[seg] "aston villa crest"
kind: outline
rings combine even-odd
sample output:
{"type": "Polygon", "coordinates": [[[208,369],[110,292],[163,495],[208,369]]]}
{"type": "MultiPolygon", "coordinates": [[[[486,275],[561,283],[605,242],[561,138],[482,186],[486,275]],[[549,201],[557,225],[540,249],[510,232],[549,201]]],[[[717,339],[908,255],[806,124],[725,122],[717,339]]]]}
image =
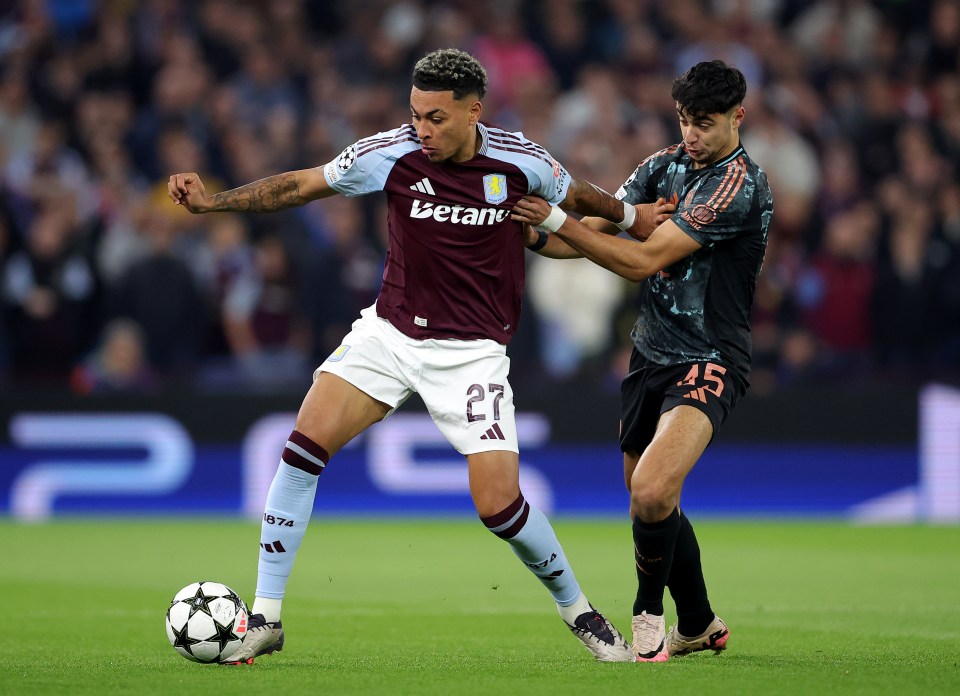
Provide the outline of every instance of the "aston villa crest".
{"type": "Polygon", "coordinates": [[[502,174],[488,174],[483,177],[484,192],[486,202],[493,204],[498,204],[504,202],[507,198],[507,183],[506,176],[502,174]]]}

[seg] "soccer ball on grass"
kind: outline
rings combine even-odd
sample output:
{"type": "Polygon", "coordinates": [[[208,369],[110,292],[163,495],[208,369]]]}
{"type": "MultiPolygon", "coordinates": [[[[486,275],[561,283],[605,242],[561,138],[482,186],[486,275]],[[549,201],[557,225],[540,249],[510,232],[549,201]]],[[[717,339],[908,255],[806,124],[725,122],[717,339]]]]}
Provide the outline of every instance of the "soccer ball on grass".
{"type": "Polygon", "coordinates": [[[190,660],[203,663],[220,662],[238,649],[246,632],[248,621],[248,609],[239,595],[226,585],[218,582],[201,581],[191,583],[175,594],[166,613],[165,623],[167,636],[171,644],[179,654],[190,660]]]}

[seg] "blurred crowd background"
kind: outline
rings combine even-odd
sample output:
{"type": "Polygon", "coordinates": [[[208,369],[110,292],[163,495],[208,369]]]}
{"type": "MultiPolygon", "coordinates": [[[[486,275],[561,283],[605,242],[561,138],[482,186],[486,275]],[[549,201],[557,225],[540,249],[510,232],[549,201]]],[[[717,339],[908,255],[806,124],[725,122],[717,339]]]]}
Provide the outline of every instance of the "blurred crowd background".
{"type": "MultiPolygon", "coordinates": [[[[644,157],[681,139],[669,88],[674,77],[700,60],[721,58],[743,70],[749,85],[742,139],[749,153],[768,172],[777,208],[753,312],[754,390],[763,394],[817,381],[841,387],[880,380],[912,383],[960,378],[960,0],[769,0],[431,0],[315,2],[304,0],[0,0],[0,380],[13,389],[65,384],[78,393],[157,390],[173,384],[213,390],[303,389],[313,368],[335,348],[360,310],[377,297],[384,255],[385,208],[382,196],[338,197],[279,214],[192,216],[170,203],[165,190],[171,172],[199,171],[211,193],[284,171],[325,164],[356,139],[407,123],[411,68],[416,59],[433,48],[456,46],[482,60],[491,79],[483,117],[542,144],[575,175],[615,192],[644,157]]],[[[615,389],[625,365],[639,289],[586,261],[550,261],[530,254],[524,320],[512,347],[512,381],[595,379],[615,389]]]]}

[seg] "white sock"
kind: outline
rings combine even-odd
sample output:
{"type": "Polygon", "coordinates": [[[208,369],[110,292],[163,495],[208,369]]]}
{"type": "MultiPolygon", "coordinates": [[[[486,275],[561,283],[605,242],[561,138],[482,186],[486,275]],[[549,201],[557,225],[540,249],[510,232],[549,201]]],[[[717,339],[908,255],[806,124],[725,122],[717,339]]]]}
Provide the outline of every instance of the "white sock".
{"type": "Polygon", "coordinates": [[[558,610],[561,616],[569,625],[573,625],[577,617],[584,613],[590,612],[591,608],[590,604],[585,595],[581,592],[573,603],[567,605],[557,604],[558,610]]]}
{"type": "Polygon", "coordinates": [[[251,614],[262,614],[267,622],[275,622],[280,620],[282,599],[277,599],[261,597],[256,597],[254,601],[253,606],[250,610],[251,614]]]}

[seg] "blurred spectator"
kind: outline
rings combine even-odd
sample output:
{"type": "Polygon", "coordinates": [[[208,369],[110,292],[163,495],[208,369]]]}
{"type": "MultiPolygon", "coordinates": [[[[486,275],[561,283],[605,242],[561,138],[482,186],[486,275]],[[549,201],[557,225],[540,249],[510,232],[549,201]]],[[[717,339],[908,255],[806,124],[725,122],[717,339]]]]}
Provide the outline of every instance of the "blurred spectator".
{"type": "Polygon", "coordinates": [[[152,390],[156,383],[155,376],[146,359],[146,339],[142,329],[136,322],[124,319],[118,319],[106,324],[98,348],[75,368],[70,379],[73,390],[79,394],[128,392],[141,393],[152,390]]]}
{"type": "Polygon", "coordinates": [[[807,6],[791,25],[790,32],[797,44],[814,63],[828,58],[837,60],[840,65],[853,67],[868,65],[876,44],[875,38],[880,22],[878,10],[865,0],[819,0],[807,6]]]}
{"type": "Polygon", "coordinates": [[[584,259],[558,261],[538,256],[530,261],[528,283],[530,297],[538,318],[541,338],[540,342],[546,373],[554,377],[568,377],[574,374],[588,361],[601,355],[612,346],[613,313],[626,293],[627,285],[621,278],[584,259]]]}
{"type": "MultiPolygon", "coordinates": [[[[157,162],[164,172],[181,171],[194,171],[204,176],[209,171],[206,154],[200,142],[179,122],[170,122],[160,131],[154,144],[157,162]]],[[[150,193],[150,202],[160,210],[172,208],[163,212],[176,221],[179,226],[192,226],[198,224],[197,220],[187,212],[171,205],[167,192],[168,175],[154,177],[150,193]]],[[[222,190],[228,186],[218,177],[209,174],[206,180],[210,182],[211,190],[222,190]]],[[[251,148],[257,146],[251,143],[251,148]]]]}
{"type": "Polygon", "coordinates": [[[513,112],[520,92],[540,83],[552,83],[556,77],[542,49],[524,34],[519,4],[516,0],[504,0],[490,5],[485,9],[482,19],[485,31],[474,39],[469,49],[484,66],[488,74],[489,88],[483,104],[491,116],[485,116],[502,127],[514,127],[518,125],[513,118],[513,112]]]}
{"type": "MultiPolygon", "coordinates": [[[[818,221],[823,221],[867,198],[867,191],[863,185],[853,146],[845,140],[838,139],[827,142],[820,166],[820,179],[815,201],[814,200],[818,221]]],[[[818,231],[812,242],[813,249],[819,245],[819,236],[818,231]]]]}
{"type": "Polygon", "coordinates": [[[323,245],[316,245],[305,281],[305,291],[314,339],[314,361],[318,364],[336,348],[361,310],[373,304],[379,292],[384,262],[383,256],[364,236],[365,226],[361,199],[336,196],[324,202],[322,226],[323,245]]]}
{"type": "Polygon", "coordinates": [[[204,143],[208,140],[209,123],[205,111],[205,101],[211,85],[210,72],[202,61],[200,48],[193,38],[182,32],[173,35],[169,40],[172,59],[157,70],[152,80],[150,108],[140,110],[130,132],[129,143],[139,167],[147,176],[165,181],[171,162],[164,157],[167,146],[159,143],[173,132],[192,141],[201,152],[194,159],[205,161],[204,143]]]}
{"type": "MultiPolygon", "coordinates": [[[[719,59],[736,66],[741,70],[752,90],[759,92],[763,87],[763,70],[759,60],[751,47],[740,41],[733,35],[734,25],[718,21],[708,21],[700,25],[695,25],[689,21],[687,16],[677,24],[688,32],[686,45],[675,56],[673,69],[675,74],[681,75],[691,66],[704,61],[719,59]]],[[[685,1],[671,3],[680,17],[688,13],[684,11],[685,1]]]]}
{"type": "Polygon", "coordinates": [[[230,362],[232,353],[224,323],[226,316],[225,304],[238,287],[248,287],[256,282],[256,271],[253,246],[250,239],[250,231],[246,220],[242,215],[224,214],[203,217],[205,225],[187,245],[188,252],[180,256],[186,259],[199,283],[201,292],[209,301],[212,319],[204,343],[205,362],[230,362]]]}
{"type": "Polygon", "coordinates": [[[25,76],[11,66],[0,66],[0,167],[5,167],[5,163],[13,156],[19,157],[32,151],[39,126],[39,117],[34,106],[29,99],[28,85],[25,76]]]}
{"type": "Polygon", "coordinates": [[[897,171],[902,173],[905,183],[913,198],[934,196],[943,181],[949,177],[950,169],[948,163],[935,147],[929,129],[918,123],[905,123],[899,130],[896,137],[895,144],[898,167],[897,171]]]}
{"type": "MultiPolygon", "coordinates": [[[[0,278],[5,281],[7,261],[13,252],[13,226],[11,218],[4,205],[4,199],[0,195],[0,278]]],[[[6,300],[0,303],[0,348],[0,384],[1,386],[9,370],[10,365],[11,349],[10,344],[11,338],[8,323],[11,318],[6,306],[6,300]]]]}
{"type": "Polygon", "coordinates": [[[866,177],[875,180],[880,179],[896,170],[896,162],[895,145],[898,131],[903,124],[903,115],[897,107],[889,77],[873,69],[867,74],[853,96],[856,102],[853,108],[852,120],[848,125],[848,134],[852,139],[860,156],[860,166],[866,177]]]}
{"type": "MultiPolygon", "coordinates": [[[[557,99],[551,122],[551,130],[548,142],[556,156],[565,162],[579,141],[588,140],[594,143],[603,142],[602,134],[626,133],[633,113],[629,103],[619,94],[616,75],[606,66],[587,64],[578,72],[575,86],[557,99]]],[[[627,174],[627,170],[623,169],[623,179],[627,174]]],[[[655,149],[659,149],[666,144],[662,143],[655,149]]]]}
{"type": "Polygon", "coordinates": [[[926,35],[925,54],[923,60],[923,67],[929,77],[934,79],[948,74],[955,79],[960,66],[960,2],[956,0],[935,0],[929,15],[929,31],[926,35]]]}
{"type": "Polygon", "coordinates": [[[86,351],[98,327],[94,306],[97,289],[94,274],[86,259],[75,251],[75,227],[70,210],[50,205],[40,209],[31,219],[23,249],[13,253],[3,267],[2,280],[3,308],[9,333],[12,370],[20,376],[45,381],[65,378],[78,357],[86,351]]]}
{"type": "Polygon", "coordinates": [[[313,367],[308,359],[310,351],[309,327],[301,305],[298,273],[285,243],[279,235],[271,234],[259,239],[254,248],[254,272],[237,276],[229,286],[222,307],[222,319],[225,335],[232,359],[226,364],[215,365],[206,371],[205,382],[210,386],[234,386],[249,387],[300,384],[309,379],[313,367]]]}
{"type": "Polygon", "coordinates": [[[942,263],[942,270],[937,290],[940,299],[938,324],[942,331],[942,343],[938,347],[936,367],[953,379],[960,379],[960,304],[960,183],[954,181],[942,187],[937,201],[938,205],[939,233],[934,243],[933,257],[942,263]]]}
{"type": "Polygon", "coordinates": [[[241,70],[231,81],[230,86],[236,96],[238,108],[233,116],[241,125],[248,126],[256,130],[264,128],[277,113],[291,113],[295,119],[299,117],[301,106],[300,96],[289,76],[277,70],[283,67],[277,63],[270,48],[266,43],[256,42],[246,47],[241,57],[242,65],[241,70]]]}
{"type": "Polygon", "coordinates": [[[86,165],[80,154],[66,143],[65,123],[55,118],[45,118],[39,125],[34,146],[31,150],[21,150],[8,160],[4,176],[6,187],[10,194],[14,214],[21,226],[27,226],[33,213],[38,207],[55,206],[61,209],[76,223],[89,223],[96,209],[96,201],[86,165]]]}
{"type": "Polygon", "coordinates": [[[766,172],[775,197],[775,211],[773,232],[796,237],[804,231],[812,209],[818,181],[818,160],[814,148],[793,129],[785,116],[777,113],[769,105],[758,99],[751,110],[749,123],[743,130],[742,143],[751,156],[766,172]]]}
{"type": "Polygon", "coordinates": [[[590,43],[589,26],[584,17],[585,4],[577,0],[557,0],[547,3],[541,3],[534,27],[540,30],[539,37],[543,44],[547,58],[557,77],[559,90],[564,91],[571,89],[574,85],[581,68],[598,60],[590,43]]]}
{"type": "Polygon", "coordinates": [[[827,220],[823,244],[798,280],[796,292],[803,323],[814,335],[822,348],[824,368],[829,375],[850,378],[864,377],[868,369],[873,337],[872,300],[876,278],[873,256],[878,232],[879,216],[870,204],[862,203],[827,220]]]}
{"type": "Polygon", "coordinates": [[[148,63],[144,55],[138,50],[136,37],[128,8],[124,8],[122,3],[101,3],[100,12],[96,24],[96,40],[90,48],[86,61],[87,74],[84,83],[86,89],[114,93],[123,91],[137,107],[145,105],[150,97],[149,91],[154,67],[148,63]]]}
{"type": "Polygon", "coordinates": [[[941,345],[943,326],[933,318],[944,315],[940,310],[939,276],[943,271],[944,249],[937,253],[934,238],[934,209],[928,200],[913,198],[896,213],[889,232],[886,252],[878,265],[874,303],[875,344],[879,365],[887,371],[904,376],[923,376],[935,362],[936,346],[941,345]]]}
{"type": "Polygon", "coordinates": [[[199,363],[208,319],[208,307],[202,296],[189,266],[175,255],[174,248],[177,233],[173,215],[180,212],[169,206],[155,204],[146,208],[136,224],[148,243],[147,253],[128,267],[115,284],[108,289],[107,304],[110,316],[131,319],[141,326],[146,337],[148,361],[161,375],[178,377],[190,374],[199,363]]]}

